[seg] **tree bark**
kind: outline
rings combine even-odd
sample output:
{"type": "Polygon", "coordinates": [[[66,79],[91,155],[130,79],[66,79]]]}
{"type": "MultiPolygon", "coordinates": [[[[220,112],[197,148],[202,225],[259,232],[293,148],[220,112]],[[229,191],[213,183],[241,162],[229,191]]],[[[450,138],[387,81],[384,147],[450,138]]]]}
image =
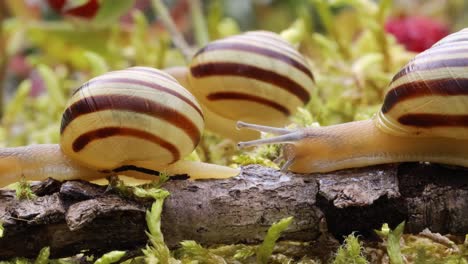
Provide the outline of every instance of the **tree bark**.
{"type": "MultiPolygon", "coordinates": [[[[231,179],[198,181],[174,180],[167,182],[163,187],[172,193],[165,201],[162,218],[162,226],[165,240],[170,247],[176,247],[181,240],[195,240],[204,245],[260,242],[272,223],[289,216],[294,216],[293,224],[282,235],[283,240],[318,241],[322,237],[331,235],[338,239],[354,231],[368,238],[373,238],[373,229],[379,229],[384,222],[393,227],[406,220],[406,232],[417,233],[428,227],[432,232],[449,233],[455,235],[465,235],[468,231],[468,171],[467,169],[420,163],[385,165],[320,174],[302,175],[291,173],[282,173],[276,170],[254,165],[244,167],[240,175],[231,179]]],[[[0,190],[0,220],[5,228],[4,235],[0,240],[0,259],[7,259],[16,256],[35,257],[42,247],[51,246],[51,257],[69,256],[85,251],[98,254],[117,249],[132,250],[143,247],[147,243],[145,213],[151,201],[125,198],[100,186],[81,181],[70,181],[62,183],[49,179],[33,187],[39,197],[33,200],[17,200],[12,191],[0,190]]]]}

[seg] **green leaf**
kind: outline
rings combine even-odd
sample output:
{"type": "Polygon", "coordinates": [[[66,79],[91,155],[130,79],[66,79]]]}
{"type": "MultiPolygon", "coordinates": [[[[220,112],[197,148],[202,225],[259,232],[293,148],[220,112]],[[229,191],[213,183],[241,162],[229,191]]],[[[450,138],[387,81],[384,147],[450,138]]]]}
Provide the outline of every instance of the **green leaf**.
{"type": "Polygon", "coordinates": [[[45,83],[46,88],[51,99],[52,100],[56,103],[58,107],[62,108],[64,107],[66,103],[66,99],[64,94],[61,88],[60,87],[59,80],[58,78],[52,69],[48,66],[44,64],[37,65],[37,69],[40,75],[44,81],[45,83]]]}
{"type": "Polygon", "coordinates": [[[109,67],[106,61],[102,56],[97,53],[90,51],[86,51],[85,50],[84,55],[87,59],[93,76],[97,76],[105,73],[109,71],[109,67]]]}
{"type": "Polygon", "coordinates": [[[404,264],[404,262],[402,256],[400,245],[400,240],[404,230],[405,222],[401,222],[393,231],[390,231],[388,235],[387,246],[387,253],[389,257],[390,261],[391,264],[404,264]]]}
{"type": "Polygon", "coordinates": [[[38,256],[37,257],[34,262],[34,264],[48,264],[49,262],[50,251],[50,247],[45,247],[41,249],[38,256]]]}
{"type": "Polygon", "coordinates": [[[257,263],[266,264],[272,253],[275,245],[281,234],[285,229],[287,229],[293,220],[293,217],[289,217],[281,220],[273,224],[269,229],[265,237],[263,242],[260,246],[257,251],[257,263]]]}
{"type": "Polygon", "coordinates": [[[86,59],[82,56],[84,51],[92,51],[98,53],[109,60],[115,59],[115,55],[109,49],[108,43],[111,31],[105,28],[91,27],[78,27],[74,24],[63,21],[61,22],[37,22],[28,25],[26,33],[28,39],[35,46],[40,49],[45,53],[47,58],[52,58],[66,63],[70,62],[74,66],[79,68],[86,67],[87,63],[86,59]]]}
{"type": "Polygon", "coordinates": [[[0,220],[0,238],[2,238],[4,233],[3,221],[2,223],[0,220]]]}
{"type": "Polygon", "coordinates": [[[381,230],[374,230],[377,234],[378,235],[383,239],[388,237],[388,235],[390,232],[391,231],[387,223],[384,223],[381,228],[381,230]]]}
{"type": "Polygon", "coordinates": [[[202,10],[201,1],[199,0],[191,0],[190,3],[191,14],[194,31],[194,34],[197,45],[200,47],[204,46],[209,42],[210,38],[206,21],[202,10]]]}
{"type": "Polygon", "coordinates": [[[26,100],[31,90],[32,85],[31,81],[27,79],[22,81],[19,85],[15,94],[13,98],[6,104],[3,119],[4,124],[14,123],[18,119],[18,115],[23,112],[24,108],[27,104],[26,105],[26,100]]]}
{"type": "Polygon", "coordinates": [[[95,264],[106,264],[118,262],[126,253],[125,251],[112,251],[103,255],[98,259],[93,263],[95,264]]]}
{"type": "Polygon", "coordinates": [[[226,17],[221,20],[217,26],[218,37],[221,38],[241,33],[241,30],[239,24],[232,18],[226,17]]]}
{"type": "Polygon", "coordinates": [[[295,20],[290,27],[284,30],[280,33],[280,36],[288,42],[294,45],[298,45],[304,38],[307,33],[306,26],[304,19],[300,18],[295,20]]]}
{"type": "Polygon", "coordinates": [[[387,16],[391,11],[391,9],[393,2],[392,0],[380,0],[379,7],[378,18],[382,25],[384,24],[387,16]]]}
{"type": "Polygon", "coordinates": [[[327,34],[333,35],[333,16],[330,8],[330,4],[328,1],[322,0],[310,0],[311,3],[314,4],[322,23],[325,29],[327,34]]]}
{"type": "Polygon", "coordinates": [[[251,246],[246,246],[236,251],[235,255],[232,257],[236,260],[245,260],[250,257],[254,255],[255,253],[255,247],[251,246]]]}
{"type": "Polygon", "coordinates": [[[101,1],[101,5],[99,8],[98,12],[94,18],[92,22],[100,26],[106,26],[111,24],[118,20],[121,16],[127,12],[133,7],[135,0],[121,0],[115,1],[109,0],[101,1]]]}

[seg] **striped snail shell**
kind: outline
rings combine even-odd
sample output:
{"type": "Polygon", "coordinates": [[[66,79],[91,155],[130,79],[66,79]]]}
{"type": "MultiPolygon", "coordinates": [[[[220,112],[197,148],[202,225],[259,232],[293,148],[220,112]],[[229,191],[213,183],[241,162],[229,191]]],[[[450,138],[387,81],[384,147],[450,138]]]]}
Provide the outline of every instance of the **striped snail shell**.
{"type": "Polygon", "coordinates": [[[377,125],[384,131],[388,133],[403,136],[417,136],[463,138],[468,138],[468,30],[465,29],[442,39],[429,49],[419,54],[394,76],[377,119],[377,125]]]}
{"type": "Polygon", "coordinates": [[[464,29],[442,39],[432,47],[418,55],[396,74],[390,84],[380,112],[372,119],[324,127],[291,130],[238,122],[238,127],[278,134],[276,137],[238,143],[242,147],[272,143],[286,143],[284,154],[286,162],[283,168],[302,173],[331,171],[340,169],[358,167],[387,163],[424,161],[468,167],[468,29],[464,29]]]}
{"type": "Polygon", "coordinates": [[[74,92],[63,114],[61,126],[61,139],[60,144],[63,152],[73,159],[89,167],[100,169],[112,169],[138,161],[146,161],[150,160],[156,165],[164,165],[173,163],[193,151],[200,139],[204,125],[204,120],[201,108],[196,99],[171,76],[161,71],[146,67],[133,67],[123,70],[110,72],[92,79],[84,84],[74,92]]]}
{"type": "Polygon", "coordinates": [[[0,187],[16,182],[21,178],[29,180],[41,180],[50,177],[60,180],[82,179],[87,180],[99,179],[114,174],[120,174],[144,180],[154,180],[163,172],[170,176],[183,175],[192,179],[221,178],[233,177],[238,174],[239,170],[220,165],[184,160],[185,156],[192,152],[199,142],[204,126],[204,116],[196,98],[167,73],[148,67],[134,67],[123,70],[110,72],[92,79],[81,86],[72,95],[62,117],[60,144],[41,144],[9,148],[0,148],[0,187]]]}
{"type": "Polygon", "coordinates": [[[202,105],[206,118],[206,129],[235,140],[246,140],[256,138],[259,134],[254,131],[239,131],[235,129],[235,124],[239,119],[266,125],[281,126],[289,124],[289,117],[296,111],[298,107],[303,106],[310,100],[312,88],[314,84],[314,77],[308,66],[306,59],[294,48],[276,33],[265,31],[252,31],[211,42],[201,49],[195,54],[188,67],[175,67],[164,70],[175,77],[185,87],[192,92],[202,105]]]}
{"type": "Polygon", "coordinates": [[[222,116],[234,120],[244,120],[272,125],[284,125],[290,115],[296,111],[297,107],[305,105],[310,99],[311,89],[314,85],[314,78],[303,56],[277,34],[265,31],[253,31],[212,42],[201,49],[195,54],[190,64],[188,79],[193,93],[205,107],[222,116]]]}

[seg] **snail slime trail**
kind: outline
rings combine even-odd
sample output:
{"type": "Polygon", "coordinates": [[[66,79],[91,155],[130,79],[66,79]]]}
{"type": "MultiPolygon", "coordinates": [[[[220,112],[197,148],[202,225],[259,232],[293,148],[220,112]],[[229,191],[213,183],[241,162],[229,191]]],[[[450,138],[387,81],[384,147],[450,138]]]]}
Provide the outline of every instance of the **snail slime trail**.
{"type": "Polygon", "coordinates": [[[191,179],[208,178],[223,178],[235,176],[240,171],[228,167],[198,162],[184,161],[183,158],[192,152],[198,143],[204,128],[204,118],[202,109],[195,97],[167,73],[148,67],[133,67],[126,69],[107,73],[89,80],[73,93],[62,116],[60,135],[60,145],[54,144],[33,145],[21,147],[0,149],[0,187],[17,181],[23,176],[28,180],[39,180],[51,177],[59,180],[82,179],[90,180],[104,177],[109,174],[115,174],[115,169],[124,168],[140,168],[135,170],[117,171],[124,175],[146,179],[155,179],[158,171],[173,175],[187,174],[191,179]]]}
{"type": "Polygon", "coordinates": [[[442,39],[427,50],[419,54],[397,73],[391,81],[380,112],[373,119],[323,127],[292,130],[279,129],[240,122],[237,127],[277,134],[277,137],[238,143],[241,148],[260,144],[283,143],[288,144],[285,169],[301,173],[322,172],[387,163],[400,162],[424,161],[468,167],[468,29],[464,29],[442,39]]]}

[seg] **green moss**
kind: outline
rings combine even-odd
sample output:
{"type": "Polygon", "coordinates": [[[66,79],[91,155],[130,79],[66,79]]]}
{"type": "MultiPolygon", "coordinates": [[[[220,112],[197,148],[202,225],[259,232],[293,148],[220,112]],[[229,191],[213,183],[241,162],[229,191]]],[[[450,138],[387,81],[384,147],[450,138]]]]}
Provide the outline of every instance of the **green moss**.
{"type": "Polygon", "coordinates": [[[273,224],[269,229],[262,243],[257,250],[256,255],[257,263],[266,264],[270,257],[273,252],[274,247],[282,232],[287,229],[292,222],[294,217],[288,217],[277,222],[273,224]]]}
{"type": "Polygon", "coordinates": [[[23,178],[15,185],[14,184],[17,199],[34,199],[36,196],[31,189],[30,183],[23,178]]]}
{"type": "Polygon", "coordinates": [[[394,230],[390,231],[389,232],[387,238],[387,253],[389,257],[390,261],[391,264],[404,264],[400,244],[400,240],[402,236],[404,229],[405,223],[403,222],[397,226],[394,230]]]}
{"type": "Polygon", "coordinates": [[[256,251],[256,248],[251,246],[244,246],[237,250],[233,256],[234,259],[239,261],[248,259],[249,258],[254,255],[255,255],[256,251]]]}
{"type": "Polygon", "coordinates": [[[95,264],[108,264],[117,262],[127,253],[124,251],[112,251],[103,255],[98,259],[93,263],[95,264]]]}
{"type": "Polygon", "coordinates": [[[134,194],[138,196],[145,198],[151,198],[155,199],[151,207],[151,209],[146,212],[146,221],[148,228],[147,234],[151,243],[146,248],[142,250],[145,256],[145,260],[149,263],[169,263],[174,260],[171,256],[170,251],[166,244],[164,242],[164,237],[161,231],[161,214],[163,206],[164,200],[169,194],[169,192],[165,190],[152,188],[147,190],[142,188],[135,188],[134,194]]]}
{"type": "Polygon", "coordinates": [[[178,259],[183,263],[191,263],[210,264],[225,263],[224,258],[214,253],[210,250],[203,247],[195,241],[188,240],[181,242],[181,248],[178,252],[178,259]]]}
{"type": "Polygon", "coordinates": [[[369,263],[363,255],[362,250],[363,250],[362,245],[358,238],[353,234],[349,234],[345,239],[342,246],[338,250],[334,259],[332,262],[334,264],[365,264],[369,263]]]}
{"type": "Polygon", "coordinates": [[[35,264],[47,264],[51,261],[49,259],[50,253],[50,249],[49,247],[45,247],[43,248],[42,248],[35,260],[34,263],[35,264]]]}

